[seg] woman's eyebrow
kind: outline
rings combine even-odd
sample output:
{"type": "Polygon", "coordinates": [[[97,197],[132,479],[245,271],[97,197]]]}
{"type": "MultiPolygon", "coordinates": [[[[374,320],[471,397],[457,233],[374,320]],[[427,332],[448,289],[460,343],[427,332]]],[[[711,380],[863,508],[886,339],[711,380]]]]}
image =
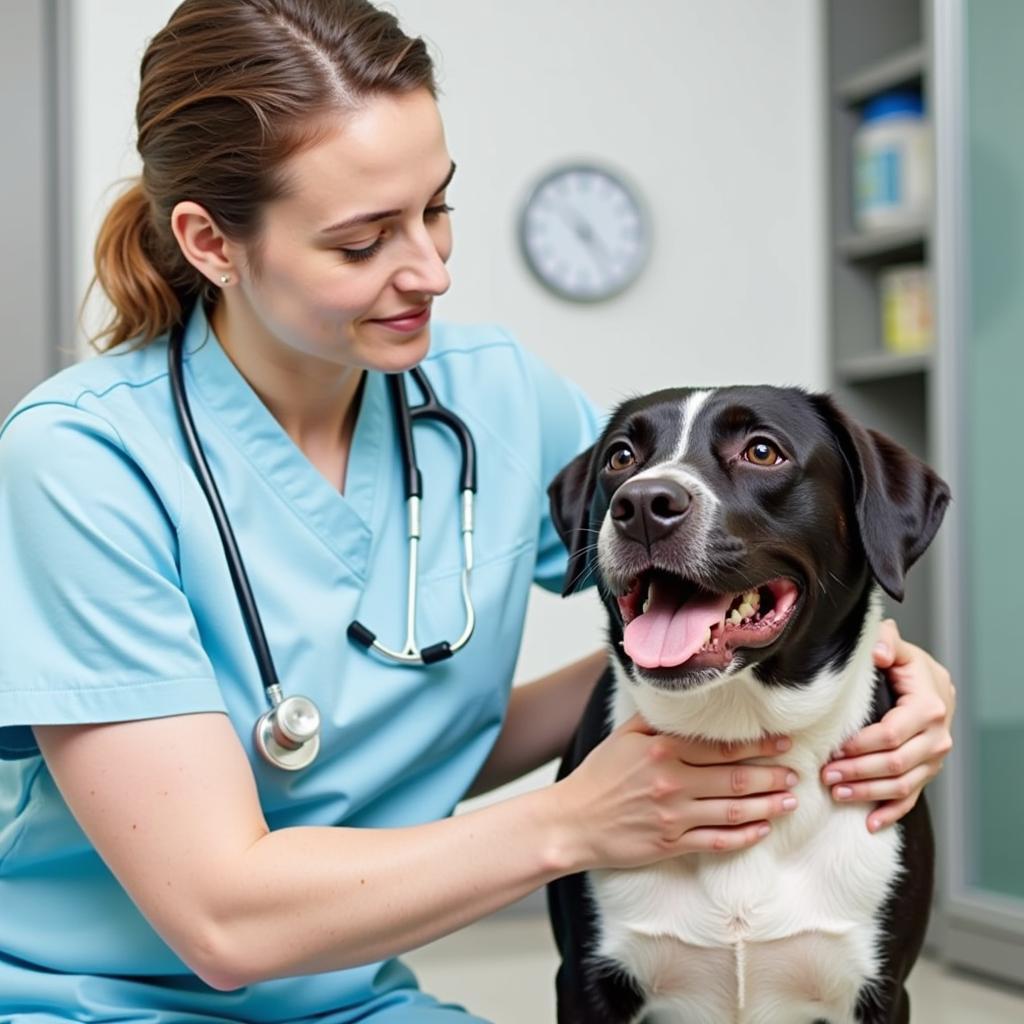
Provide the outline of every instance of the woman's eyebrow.
{"type": "MultiPolygon", "coordinates": [[[[321,235],[341,230],[363,225],[399,215],[402,211],[395,209],[370,213],[359,214],[331,225],[321,230],[321,235]]],[[[435,195],[446,189],[450,183],[456,170],[456,165],[453,160],[444,181],[430,194],[435,195]]]]}

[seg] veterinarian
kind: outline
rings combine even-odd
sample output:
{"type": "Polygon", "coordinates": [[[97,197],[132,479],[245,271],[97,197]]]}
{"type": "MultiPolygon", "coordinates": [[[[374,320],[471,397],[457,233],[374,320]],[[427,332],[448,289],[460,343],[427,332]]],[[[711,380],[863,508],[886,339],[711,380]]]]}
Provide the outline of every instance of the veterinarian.
{"type": "MultiPolygon", "coordinates": [[[[546,482],[597,434],[599,415],[586,399],[500,330],[432,326],[431,301],[448,290],[453,166],[438,115],[432,69],[423,45],[364,0],[186,0],[146,49],[136,118],[143,178],[111,208],[96,242],[97,277],[115,310],[99,356],[62,372],[29,394],[3,425],[0,452],[0,1013],[8,1021],[285,1021],[462,1022],[479,1019],[422,993],[396,955],[483,917],[560,875],[584,868],[637,865],[693,850],[734,850],[753,845],[787,807],[787,769],[735,764],[779,749],[779,736],[728,751],[652,734],[632,720],[564,781],[466,815],[449,817],[460,798],[518,777],[561,753],[606,659],[600,651],[515,692],[509,690],[531,584],[560,589],[566,558],[547,513],[546,482]],[[476,440],[475,530],[464,536],[461,434],[435,422],[415,427],[415,462],[423,481],[414,609],[409,604],[408,458],[400,443],[387,376],[416,367],[476,440]],[[220,496],[243,569],[232,559],[198,457],[220,496]],[[170,337],[179,338],[182,395],[172,394],[170,337]],[[463,601],[462,578],[471,555],[471,608],[463,601]],[[186,404],[198,445],[187,442],[186,404]],[[456,650],[472,616],[472,640],[456,650]],[[403,645],[411,610],[414,644],[403,645]]],[[[953,694],[946,671],[886,625],[877,655],[900,699],[883,723],[864,730],[833,765],[835,797],[865,801],[866,827],[883,828],[908,810],[948,750],[953,694]]],[[[415,381],[403,378],[412,407],[421,401],[415,381]]]]}

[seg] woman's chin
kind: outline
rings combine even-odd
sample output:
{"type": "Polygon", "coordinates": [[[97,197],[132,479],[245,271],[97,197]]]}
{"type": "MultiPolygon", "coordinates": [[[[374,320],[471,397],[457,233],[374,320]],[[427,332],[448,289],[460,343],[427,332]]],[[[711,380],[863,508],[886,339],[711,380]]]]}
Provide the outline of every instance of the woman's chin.
{"type": "Polygon", "coordinates": [[[404,337],[387,345],[376,343],[363,347],[359,362],[364,368],[386,373],[396,373],[408,371],[420,363],[429,352],[431,338],[429,324],[415,334],[404,337]]]}

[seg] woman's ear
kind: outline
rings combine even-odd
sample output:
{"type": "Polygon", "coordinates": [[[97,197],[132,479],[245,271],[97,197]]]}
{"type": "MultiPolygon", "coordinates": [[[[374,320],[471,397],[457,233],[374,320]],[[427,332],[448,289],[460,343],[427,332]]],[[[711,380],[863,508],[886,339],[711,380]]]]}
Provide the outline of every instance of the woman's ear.
{"type": "Polygon", "coordinates": [[[195,201],[187,200],[176,203],[171,213],[170,226],[185,259],[212,283],[219,284],[223,275],[231,275],[237,271],[237,246],[228,240],[206,209],[195,201]]]}

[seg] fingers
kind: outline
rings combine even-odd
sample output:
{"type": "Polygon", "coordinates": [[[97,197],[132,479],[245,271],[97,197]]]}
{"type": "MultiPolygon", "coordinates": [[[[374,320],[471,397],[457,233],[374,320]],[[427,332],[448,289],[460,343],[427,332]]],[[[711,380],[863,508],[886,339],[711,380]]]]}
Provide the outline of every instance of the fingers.
{"type": "Polygon", "coordinates": [[[691,793],[698,797],[721,797],[726,794],[741,796],[779,792],[792,788],[799,780],[798,774],[784,766],[769,766],[747,765],[726,766],[705,766],[693,779],[689,787],[691,793]]]}
{"type": "Polygon", "coordinates": [[[931,764],[921,764],[896,777],[874,778],[861,782],[838,785],[833,788],[833,797],[842,802],[850,802],[865,801],[878,802],[894,800],[903,801],[913,797],[915,802],[921,790],[933,775],[931,764]]]}
{"type": "Polygon", "coordinates": [[[889,801],[884,803],[869,815],[867,822],[867,829],[873,833],[898,821],[911,810],[918,800],[920,794],[919,792],[902,800],[889,801]]]}
{"type": "Polygon", "coordinates": [[[910,705],[899,705],[888,712],[878,723],[868,726],[843,743],[842,752],[845,757],[852,758],[879,751],[894,751],[930,725],[933,711],[944,717],[944,708],[934,707],[929,703],[927,711],[919,714],[915,707],[910,705]]]}
{"type": "Polygon", "coordinates": [[[844,784],[878,778],[900,777],[910,770],[940,753],[927,733],[919,733],[906,743],[897,748],[834,762],[824,767],[822,778],[826,785],[844,784]]]}
{"type": "Polygon", "coordinates": [[[638,733],[658,737],[658,745],[664,755],[694,765],[726,764],[761,757],[776,756],[792,747],[789,737],[769,735],[742,742],[719,742],[660,733],[638,712],[621,724],[614,732],[619,733],[638,733]]]}
{"type": "Polygon", "coordinates": [[[764,736],[752,741],[740,742],[714,742],[687,737],[666,737],[665,739],[673,740],[676,745],[678,759],[693,765],[709,765],[728,764],[760,757],[773,757],[791,748],[791,742],[787,737],[773,736],[764,736]]]}
{"type": "Polygon", "coordinates": [[[683,834],[674,846],[674,853],[714,852],[718,853],[742,850],[757,844],[770,833],[771,827],[766,820],[734,828],[719,828],[705,827],[693,829],[683,834]]]}
{"type": "Polygon", "coordinates": [[[791,813],[797,806],[798,800],[791,794],[776,794],[772,795],[739,800],[707,799],[699,801],[695,812],[701,819],[700,827],[731,826],[743,825],[758,822],[791,813]]]}
{"type": "Polygon", "coordinates": [[[895,622],[892,618],[883,620],[880,624],[875,646],[873,652],[875,664],[882,669],[892,666],[897,648],[902,642],[895,622]]]}

